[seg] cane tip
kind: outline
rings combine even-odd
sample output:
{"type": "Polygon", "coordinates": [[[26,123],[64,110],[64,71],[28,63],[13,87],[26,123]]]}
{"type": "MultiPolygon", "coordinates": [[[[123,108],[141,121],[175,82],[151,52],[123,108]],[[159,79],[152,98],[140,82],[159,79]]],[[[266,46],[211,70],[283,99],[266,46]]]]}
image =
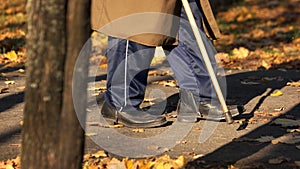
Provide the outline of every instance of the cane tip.
{"type": "Polygon", "coordinates": [[[229,111],[225,113],[225,119],[228,124],[232,124],[233,123],[233,119],[231,113],[229,111]]]}

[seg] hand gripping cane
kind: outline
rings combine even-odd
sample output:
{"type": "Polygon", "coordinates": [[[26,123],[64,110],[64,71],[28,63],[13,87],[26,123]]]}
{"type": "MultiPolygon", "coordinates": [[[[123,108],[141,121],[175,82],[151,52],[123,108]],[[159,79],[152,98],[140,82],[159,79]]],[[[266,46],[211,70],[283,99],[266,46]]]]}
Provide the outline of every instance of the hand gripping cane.
{"type": "Polygon", "coordinates": [[[202,55],[209,74],[213,85],[216,92],[218,98],[222,107],[223,112],[225,116],[225,118],[228,124],[234,123],[233,122],[232,116],[227,106],[222,92],[214,71],[209,58],[205,47],[203,41],[196,23],[192,12],[190,6],[188,2],[188,0],[182,0],[183,6],[186,12],[189,22],[191,26],[197,42],[199,48],[202,55]]]}

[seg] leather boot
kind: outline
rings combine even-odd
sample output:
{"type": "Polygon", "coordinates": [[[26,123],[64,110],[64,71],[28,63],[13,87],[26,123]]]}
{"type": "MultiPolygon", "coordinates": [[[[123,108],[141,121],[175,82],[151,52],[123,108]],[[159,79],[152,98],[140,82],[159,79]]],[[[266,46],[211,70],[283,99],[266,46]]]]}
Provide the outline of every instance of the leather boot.
{"type": "Polygon", "coordinates": [[[101,111],[101,113],[103,117],[115,120],[115,123],[121,123],[128,127],[137,128],[148,128],[161,126],[167,123],[165,116],[161,115],[154,115],[147,112],[142,109],[137,109],[133,111],[127,112],[117,110],[114,108],[110,106],[104,101],[101,111]]]}
{"type": "Polygon", "coordinates": [[[194,123],[197,121],[197,117],[200,113],[198,109],[198,106],[196,102],[192,93],[188,90],[184,89],[180,89],[180,99],[179,101],[177,110],[178,112],[177,120],[180,122],[190,123],[194,123]]]}
{"type": "MultiPolygon", "coordinates": [[[[202,102],[198,103],[199,106],[199,110],[201,114],[201,118],[208,120],[214,120],[216,121],[225,120],[225,116],[222,109],[221,110],[221,105],[217,102],[210,103],[208,102],[202,102]]],[[[245,111],[244,107],[241,105],[230,105],[232,106],[228,106],[228,108],[232,116],[233,117],[237,116],[245,111]]]]}

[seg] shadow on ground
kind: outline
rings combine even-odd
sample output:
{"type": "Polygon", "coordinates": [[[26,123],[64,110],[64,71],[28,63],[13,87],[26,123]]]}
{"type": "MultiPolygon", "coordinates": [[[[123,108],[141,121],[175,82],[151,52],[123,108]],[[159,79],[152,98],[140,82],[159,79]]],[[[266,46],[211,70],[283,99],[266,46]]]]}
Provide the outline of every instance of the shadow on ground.
{"type": "MultiPolygon", "coordinates": [[[[272,136],[276,138],[280,137],[288,133],[287,128],[283,128],[272,124],[272,121],[279,117],[275,117],[268,123],[259,127],[243,136],[242,136],[236,140],[243,140],[244,137],[246,141],[236,141],[234,140],[228,144],[223,146],[204,156],[188,163],[187,168],[226,168],[230,165],[234,165],[240,168],[297,168],[293,161],[300,161],[300,155],[299,157],[300,150],[296,148],[296,144],[281,144],[263,143],[252,141],[247,141],[248,140],[255,139],[264,136],[272,136]],[[268,160],[282,158],[283,162],[277,165],[268,163],[268,160]]],[[[254,116],[254,112],[259,109],[267,97],[276,90],[282,89],[290,81],[296,81],[300,80],[299,71],[281,71],[272,70],[268,71],[259,71],[240,73],[227,76],[228,99],[235,103],[242,104],[246,104],[257,96],[263,95],[259,100],[253,110],[248,110],[249,114],[240,116],[239,119],[246,119],[246,122],[254,116]],[[242,81],[245,84],[241,84],[242,81]]],[[[295,105],[295,106],[284,114],[280,115],[281,118],[291,118],[296,120],[300,120],[300,109],[299,96],[297,100],[287,100],[285,101],[295,105]]],[[[248,124],[244,125],[242,130],[246,128],[248,124]]]]}

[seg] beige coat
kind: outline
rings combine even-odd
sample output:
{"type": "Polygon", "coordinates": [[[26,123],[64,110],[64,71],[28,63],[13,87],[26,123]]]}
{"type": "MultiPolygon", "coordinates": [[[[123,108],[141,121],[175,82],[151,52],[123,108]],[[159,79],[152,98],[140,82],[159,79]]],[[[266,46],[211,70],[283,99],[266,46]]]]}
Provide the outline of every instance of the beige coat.
{"type": "MultiPolygon", "coordinates": [[[[91,20],[93,29],[114,37],[127,39],[146,45],[153,46],[170,45],[176,43],[176,36],[178,32],[180,14],[182,5],[180,0],[92,0],[92,7],[91,20]]],[[[208,0],[200,0],[201,6],[204,16],[205,29],[208,36],[212,39],[216,39],[220,37],[220,32],[214,17],[208,0]]]]}

